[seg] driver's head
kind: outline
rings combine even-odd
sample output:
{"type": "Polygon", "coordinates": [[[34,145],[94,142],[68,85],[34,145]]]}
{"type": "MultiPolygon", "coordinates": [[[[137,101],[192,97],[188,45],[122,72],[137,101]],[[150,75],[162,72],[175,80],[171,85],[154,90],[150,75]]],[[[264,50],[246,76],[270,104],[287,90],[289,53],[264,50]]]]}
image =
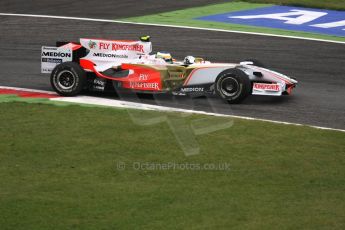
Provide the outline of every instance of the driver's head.
{"type": "Polygon", "coordinates": [[[160,58],[165,60],[167,63],[173,63],[173,60],[171,54],[166,52],[157,52],[156,57],[156,58],[160,58]]]}
{"type": "Polygon", "coordinates": [[[186,65],[190,65],[195,63],[195,57],[191,56],[186,56],[184,59],[184,64],[186,65]]]}

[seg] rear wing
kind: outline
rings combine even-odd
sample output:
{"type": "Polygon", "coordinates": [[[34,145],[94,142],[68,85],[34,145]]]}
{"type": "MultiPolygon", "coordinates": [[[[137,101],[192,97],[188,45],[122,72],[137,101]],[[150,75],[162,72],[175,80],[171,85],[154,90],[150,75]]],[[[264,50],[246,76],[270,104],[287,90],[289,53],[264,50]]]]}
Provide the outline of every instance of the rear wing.
{"type": "Polygon", "coordinates": [[[152,46],[149,36],[142,36],[139,41],[119,40],[91,39],[83,38],[80,39],[80,43],[68,42],[57,42],[56,47],[48,46],[43,46],[41,52],[41,73],[51,73],[54,68],[61,63],[70,61],[77,62],[82,58],[90,61],[96,65],[109,65],[109,63],[117,64],[126,63],[138,59],[143,55],[148,55],[152,50],[152,46]]]}

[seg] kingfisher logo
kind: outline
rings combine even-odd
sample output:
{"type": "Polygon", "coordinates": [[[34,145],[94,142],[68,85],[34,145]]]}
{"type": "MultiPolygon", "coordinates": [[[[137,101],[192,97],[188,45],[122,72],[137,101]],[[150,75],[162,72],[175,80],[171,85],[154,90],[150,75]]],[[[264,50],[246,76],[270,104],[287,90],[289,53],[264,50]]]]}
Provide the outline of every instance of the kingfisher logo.
{"type": "Polygon", "coordinates": [[[137,89],[156,90],[159,90],[160,88],[158,83],[152,82],[129,82],[130,84],[130,88],[137,89]]]}
{"type": "Polygon", "coordinates": [[[221,22],[227,23],[248,25],[252,26],[265,27],[289,30],[299,31],[323,34],[339,36],[345,37],[345,11],[337,11],[297,7],[277,6],[273,6],[271,7],[257,8],[257,9],[241,11],[202,17],[196,19],[203,20],[221,22]]]}
{"type": "Polygon", "coordinates": [[[267,91],[271,91],[276,92],[280,91],[280,86],[277,84],[272,84],[258,83],[254,83],[253,85],[253,89],[256,90],[262,91],[261,90],[267,91]]]}

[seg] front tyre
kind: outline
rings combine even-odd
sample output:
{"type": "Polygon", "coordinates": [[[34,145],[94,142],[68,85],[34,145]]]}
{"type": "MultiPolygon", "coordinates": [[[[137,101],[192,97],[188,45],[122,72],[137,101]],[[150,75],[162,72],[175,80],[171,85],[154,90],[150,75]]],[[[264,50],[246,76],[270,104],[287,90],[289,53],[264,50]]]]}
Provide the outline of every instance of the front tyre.
{"type": "Polygon", "coordinates": [[[237,69],[229,69],[220,73],[217,78],[215,84],[215,90],[216,94],[229,103],[232,104],[238,103],[244,100],[251,92],[251,83],[248,76],[241,70],[237,69]]]}
{"type": "Polygon", "coordinates": [[[53,70],[51,74],[51,79],[50,77],[52,87],[59,95],[66,96],[74,96],[78,94],[82,91],[86,84],[86,74],[84,70],[80,67],[80,65],[74,62],[65,62],[56,66],[53,70]]]}

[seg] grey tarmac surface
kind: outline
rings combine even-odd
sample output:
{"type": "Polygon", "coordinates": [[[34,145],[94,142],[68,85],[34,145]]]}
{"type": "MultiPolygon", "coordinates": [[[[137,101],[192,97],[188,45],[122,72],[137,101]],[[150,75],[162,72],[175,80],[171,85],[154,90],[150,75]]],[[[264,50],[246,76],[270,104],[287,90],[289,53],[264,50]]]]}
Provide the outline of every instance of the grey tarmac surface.
{"type": "MultiPolygon", "coordinates": [[[[236,62],[249,58],[256,58],[267,64],[268,67],[297,78],[300,83],[291,97],[250,97],[240,105],[230,105],[225,103],[217,98],[210,99],[181,97],[176,100],[168,96],[158,96],[159,103],[164,105],[199,110],[291,122],[341,129],[345,129],[345,45],[337,44],[281,38],[207,31],[110,23],[88,22],[54,19],[10,17],[0,16],[0,69],[0,85],[50,90],[49,76],[40,74],[40,49],[42,45],[54,45],[56,40],[67,40],[76,41],[81,37],[90,37],[112,39],[136,39],[139,35],[148,34],[152,36],[154,51],[165,50],[169,51],[177,58],[182,58],[187,55],[199,56],[217,62],[236,62]]],[[[148,98],[142,99],[144,103],[156,104],[154,100],[148,98]]],[[[135,98],[129,97],[129,101],[135,98]]]]}
{"type": "Polygon", "coordinates": [[[4,13],[41,14],[61,16],[86,17],[94,18],[113,19],[138,16],[157,13],[177,10],[196,6],[200,6],[225,2],[229,2],[229,0],[102,0],[98,1],[92,0],[45,0],[2,0],[0,3],[0,12],[4,13]]]}

